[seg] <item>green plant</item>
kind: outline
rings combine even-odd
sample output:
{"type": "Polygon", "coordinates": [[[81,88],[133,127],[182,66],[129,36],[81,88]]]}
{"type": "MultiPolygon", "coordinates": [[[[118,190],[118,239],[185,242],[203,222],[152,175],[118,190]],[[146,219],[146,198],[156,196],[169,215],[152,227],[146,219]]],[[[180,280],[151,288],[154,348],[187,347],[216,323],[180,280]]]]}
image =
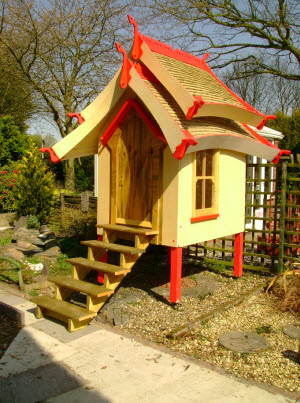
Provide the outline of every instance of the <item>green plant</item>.
{"type": "Polygon", "coordinates": [[[35,215],[41,223],[46,222],[53,208],[54,202],[54,175],[47,170],[46,166],[42,166],[41,152],[32,144],[31,144],[26,156],[23,157],[19,167],[18,180],[13,193],[14,193],[15,203],[14,202],[15,209],[19,216],[30,215],[35,215]]]}
{"type": "Polygon", "coordinates": [[[29,295],[33,297],[36,296],[38,296],[39,295],[39,291],[37,290],[33,290],[29,292],[29,295]]]}
{"type": "Polygon", "coordinates": [[[40,229],[38,228],[40,228],[40,223],[38,219],[35,215],[29,215],[29,217],[27,219],[27,224],[28,228],[40,229]]]}
{"type": "Polygon", "coordinates": [[[258,334],[268,334],[272,333],[272,326],[270,325],[260,325],[260,326],[256,328],[257,335],[258,334]]]}
{"type": "Polygon", "coordinates": [[[8,245],[11,244],[12,240],[12,237],[9,235],[7,235],[0,239],[0,246],[8,245]]]}
{"type": "Polygon", "coordinates": [[[65,262],[65,258],[66,260],[68,257],[66,254],[60,253],[57,259],[56,263],[53,264],[50,268],[50,273],[53,274],[71,274],[71,269],[72,267],[70,263],[65,262]]]}

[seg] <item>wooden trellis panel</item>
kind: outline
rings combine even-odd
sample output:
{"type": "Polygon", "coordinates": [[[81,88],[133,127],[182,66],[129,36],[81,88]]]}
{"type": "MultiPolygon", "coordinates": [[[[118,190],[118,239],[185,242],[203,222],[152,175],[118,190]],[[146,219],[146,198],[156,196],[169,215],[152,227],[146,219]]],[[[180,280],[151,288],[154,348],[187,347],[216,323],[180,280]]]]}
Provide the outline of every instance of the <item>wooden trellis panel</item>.
{"type": "MultiPolygon", "coordinates": [[[[277,165],[258,163],[247,163],[246,209],[245,220],[246,228],[244,240],[244,269],[250,269],[277,272],[283,271],[285,262],[292,261],[300,262],[300,155],[283,157],[277,165]]],[[[234,262],[234,236],[206,242],[188,247],[187,252],[189,256],[202,259],[207,262],[233,266],[234,262]]]]}

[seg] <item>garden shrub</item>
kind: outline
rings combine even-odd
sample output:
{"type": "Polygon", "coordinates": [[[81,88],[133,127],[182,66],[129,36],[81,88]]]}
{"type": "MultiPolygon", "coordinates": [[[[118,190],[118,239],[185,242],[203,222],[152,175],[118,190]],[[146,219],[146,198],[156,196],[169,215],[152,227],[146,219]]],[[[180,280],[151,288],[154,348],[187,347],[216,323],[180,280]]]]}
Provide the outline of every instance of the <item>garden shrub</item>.
{"type": "Polygon", "coordinates": [[[13,189],[16,184],[17,180],[17,175],[18,169],[17,171],[18,162],[12,162],[8,165],[0,167],[0,213],[5,213],[14,211],[14,200],[13,189]]]}
{"type": "Polygon", "coordinates": [[[26,153],[27,155],[23,157],[19,166],[18,179],[13,191],[15,202],[14,204],[15,210],[19,216],[34,215],[42,223],[46,222],[53,208],[55,196],[54,195],[54,176],[42,162],[41,153],[38,148],[31,144],[29,149],[26,153]]]}
{"type": "Polygon", "coordinates": [[[96,239],[97,235],[96,226],[96,212],[91,210],[86,213],[76,209],[70,208],[65,208],[62,214],[61,223],[61,227],[59,233],[59,237],[73,237],[77,239],[77,240],[96,239]]]}
{"type": "Polygon", "coordinates": [[[28,228],[39,229],[40,227],[40,223],[37,217],[33,215],[29,215],[29,217],[27,219],[27,224],[28,228]]]}

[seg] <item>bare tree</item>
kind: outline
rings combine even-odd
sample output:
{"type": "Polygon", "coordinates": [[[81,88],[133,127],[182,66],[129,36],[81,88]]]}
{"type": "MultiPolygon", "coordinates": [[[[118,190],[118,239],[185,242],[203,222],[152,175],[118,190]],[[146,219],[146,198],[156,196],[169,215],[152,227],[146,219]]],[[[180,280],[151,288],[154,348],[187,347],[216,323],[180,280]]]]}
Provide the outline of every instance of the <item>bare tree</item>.
{"type": "MultiPolygon", "coordinates": [[[[38,98],[41,111],[51,116],[63,138],[73,130],[77,123],[68,117],[68,112],[80,112],[102,88],[113,74],[115,69],[115,61],[120,59],[114,49],[116,34],[121,42],[125,31],[121,29],[127,22],[124,16],[127,5],[126,0],[49,0],[45,1],[33,0],[1,0],[0,44],[9,51],[38,98]]],[[[65,187],[70,189],[74,189],[74,161],[68,159],[67,164],[65,187]]]]}
{"type": "Polygon", "coordinates": [[[270,74],[293,80],[300,80],[299,66],[300,62],[300,2],[296,0],[247,0],[243,1],[225,0],[183,0],[179,2],[175,0],[145,0],[147,5],[157,17],[165,16],[176,21],[177,25],[177,38],[181,36],[190,47],[197,53],[203,54],[209,50],[211,56],[210,61],[217,67],[224,67],[234,62],[247,62],[251,69],[251,73],[259,73],[270,74]],[[281,59],[291,67],[282,71],[273,61],[281,59]]]}

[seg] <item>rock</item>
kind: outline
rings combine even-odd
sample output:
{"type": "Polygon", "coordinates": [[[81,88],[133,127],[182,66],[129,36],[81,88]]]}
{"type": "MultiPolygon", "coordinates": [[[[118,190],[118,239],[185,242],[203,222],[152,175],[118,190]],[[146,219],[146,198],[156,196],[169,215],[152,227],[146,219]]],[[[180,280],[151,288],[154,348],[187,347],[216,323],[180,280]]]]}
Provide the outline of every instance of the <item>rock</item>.
{"type": "Polygon", "coordinates": [[[56,237],[54,233],[55,232],[46,232],[44,233],[39,235],[39,238],[43,240],[47,240],[56,239],[56,237]]]}
{"type": "Polygon", "coordinates": [[[45,276],[41,274],[34,277],[35,284],[36,283],[43,283],[47,281],[47,276],[45,276]]]}
{"type": "Polygon", "coordinates": [[[290,324],[283,327],[283,329],[284,333],[290,337],[294,338],[295,339],[300,340],[300,323],[293,323],[295,324],[290,324]]]}
{"type": "Polygon", "coordinates": [[[59,246],[58,241],[57,243],[56,239],[52,239],[45,241],[44,249],[45,248],[46,250],[53,247],[59,246]]]}
{"type": "Polygon", "coordinates": [[[27,217],[23,216],[21,217],[20,217],[15,225],[14,229],[13,231],[15,232],[19,230],[21,228],[27,228],[27,217]]]}
{"type": "Polygon", "coordinates": [[[18,240],[16,244],[16,249],[22,252],[27,255],[33,254],[39,252],[40,252],[44,249],[38,248],[37,247],[37,246],[29,242],[18,240]]]}
{"type": "Polygon", "coordinates": [[[54,258],[58,257],[58,256],[60,252],[60,248],[57,246],[53,247],[52,247],[46,250],[36,254],[35,256],[40,257],[45,257],[54,258]]]}
{"type": "Polygon", "coordinates": [[[227,333],[220,336],[219,340],[220,344],[230,350],[242,353],[252,353],[259,352],[266,349],[270,347],[270,345],[268,341],[262,337],[256,334],[248,332],[230,332],[232,333],[227,333]]]}
{"type": "Polygon", "coordinates": [[[17,261],[21,261],[25,257],[24,254],[20,251],[12,247],[11,247],[7,249],[6,250],[3,255],[5,257],[7,257],[13,259],[17,261]]]}
{"type": "Polygon", "coordinates": [[[17,241],[19,240],[31,243],[38,246],[44,246],[45,244],[45,242],[41,239],[39,237],[39,231],[34,229],[32,229],[20,228],[19,230],[15,232],[12,239],[14,240],[12,241],[17,241]]]}
{"type": "Polygon", "coordinates": [[[41,225],[40,229],[40,233],[42,234],[46,232],[49,232],[50,230],[48,226],[46,225],[41,225]]]}
{"type": "Polygon", "coordinates": [[[49,270],[47,262],[44,262],[43,266],[42,275],[46,276],[46,278],[49,274],[49,270]]]}

